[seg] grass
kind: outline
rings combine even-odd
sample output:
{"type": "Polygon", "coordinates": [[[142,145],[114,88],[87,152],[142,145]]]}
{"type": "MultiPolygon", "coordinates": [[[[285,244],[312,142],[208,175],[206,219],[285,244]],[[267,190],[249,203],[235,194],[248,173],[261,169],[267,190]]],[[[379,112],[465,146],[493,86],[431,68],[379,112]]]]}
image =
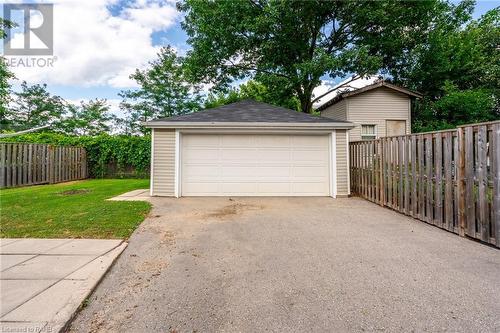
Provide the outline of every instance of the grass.
{"type": "Polygon", "coordinates": [[[132,190],[145,188],[149,188],[149,180],[141,179],[102,179],[98,180],[88,180],[50,185],[46,185],[0,190],[0,237],[23,238],[27,237],[42,238],[127,238],[144,219],[151,207],[149,203],[136,201],[106,201],[106,199],[132,190]]]}

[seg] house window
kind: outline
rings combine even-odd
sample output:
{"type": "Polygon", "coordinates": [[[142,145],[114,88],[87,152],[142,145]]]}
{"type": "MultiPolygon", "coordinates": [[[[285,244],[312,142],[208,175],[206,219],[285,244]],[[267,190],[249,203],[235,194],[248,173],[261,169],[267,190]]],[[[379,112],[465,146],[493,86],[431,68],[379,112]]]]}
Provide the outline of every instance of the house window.
{"type": "Polygon", "coordinates": [[[371,140],[376,139],[376,126],[374,125],[361,125],[361,136],[362,140],[371,140]]]}

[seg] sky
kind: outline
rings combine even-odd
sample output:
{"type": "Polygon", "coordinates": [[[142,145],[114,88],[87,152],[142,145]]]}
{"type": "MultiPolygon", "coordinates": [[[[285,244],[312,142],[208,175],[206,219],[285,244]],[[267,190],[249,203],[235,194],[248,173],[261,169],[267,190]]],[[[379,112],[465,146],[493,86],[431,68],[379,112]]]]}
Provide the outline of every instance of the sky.
{"type": "MultiPolygon", "coordinates": [[[[154,60],[160,47],[170,43],[181,55],[188,50],[187,37],[180,25],[183,16],[176,9],[174,0],[58,0],[48,1],[29,1],[29,3],[54,3],[54,60],[53,67],[11,67],[17,78],[17,83],[24,80],[31,84],[36,83],[46,83],[50,92],[60,96],[69,101],[89,100],[95,98],[107,98],[115,112],[120,100],[118,94],[121,90],[136,88],[135,83],[128,77],[137,68],[144,68],[148,62],[154,60]]],[[[500,5],[500,0],[483,0],[477,2],[473,17],[478,18],[487,11],[500,5]]],[[[315,93],[320,94],[341,80],[340,78],[334,82],[325,80],[315,93]]],[[[0,15],[4,14],[0,8],[0,15]]]]}

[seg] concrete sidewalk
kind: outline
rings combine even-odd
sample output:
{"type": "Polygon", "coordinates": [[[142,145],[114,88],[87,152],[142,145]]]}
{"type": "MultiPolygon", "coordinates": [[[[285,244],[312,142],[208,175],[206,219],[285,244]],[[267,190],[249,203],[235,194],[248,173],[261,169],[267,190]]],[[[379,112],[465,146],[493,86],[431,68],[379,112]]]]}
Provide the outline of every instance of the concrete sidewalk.
{"type": "Polygon", "coordinates": [[[151,198],[149,189],[140,189],[138,190],[134,190],[114,197],[106,200],[110,201],[147,201],[151,198]]]}
{"type": "Polygon", "coordinates": [[[0,276],[1,290],[0,313],[0,332],[58,332],[71,320],[74,314],[85,299],[95,287],[112,263],[125,248],[128,244],[120,240],[62,239],[0,239],[0,263],[1,271],[0,276]]]}

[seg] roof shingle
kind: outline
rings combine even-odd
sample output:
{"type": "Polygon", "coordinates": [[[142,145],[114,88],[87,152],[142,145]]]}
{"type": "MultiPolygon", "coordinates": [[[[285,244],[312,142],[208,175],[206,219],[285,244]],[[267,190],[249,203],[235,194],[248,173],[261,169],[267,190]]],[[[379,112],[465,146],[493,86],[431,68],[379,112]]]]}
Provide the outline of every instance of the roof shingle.
{"type": "Polygon", "coordinates": [[[196,112],[154,120],[149,123],[162,122],[229,122],[258,123],[260,122],[267,123],[350,123],[344,121],[312,115],[283,108],[260,102],[253,100],[245,100],[214,108],[206,109],[196,112]]]}

